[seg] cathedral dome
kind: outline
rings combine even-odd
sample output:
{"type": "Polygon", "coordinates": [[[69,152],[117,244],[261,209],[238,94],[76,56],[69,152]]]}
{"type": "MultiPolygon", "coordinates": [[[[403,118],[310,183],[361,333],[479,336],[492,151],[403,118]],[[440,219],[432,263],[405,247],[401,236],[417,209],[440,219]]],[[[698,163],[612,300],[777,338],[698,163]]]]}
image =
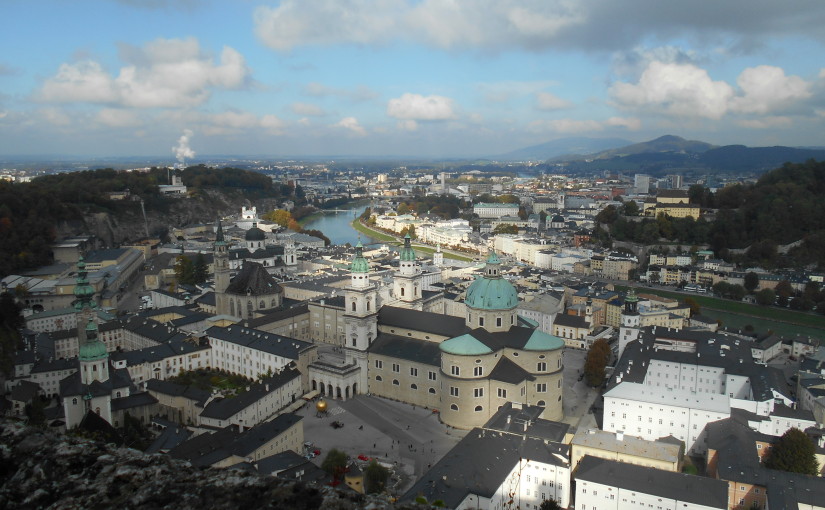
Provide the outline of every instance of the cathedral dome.
{"type": "Polygon", "coordinates": [[[370,270],[368,261],[364,258],[363,253],[363,247],[360,240],[356,246],[356,252],[355,256],[352,261],[350,267],[350,271],[356,273],[369,273],[370,270]]]}
{"type": "Polygon", "coordinates": [[[245,241],[265,241],[265,232],[261,229],[257,227],[257,223],[253,223],[253,226],[246,232],[245,237],[245,241]]]}
{"type": "Polygon", "coordinates": [[[400,261],[415,262],[416,258],[415,252],[411,246],[411,238],[409,234],[406,234],[404,247],[400,251],[400,261]]]}
{"type": "Polygon", "coordinates": [[[475,280],[469,287],[466,293],[465,304],[471,308],[485,310],[501,310],[512,309],[518,305],[518,296],[516,290],[510,282],[500,276],[499,271],[500,261],[494,251],[488,258],[484,276],[475,280]]]}

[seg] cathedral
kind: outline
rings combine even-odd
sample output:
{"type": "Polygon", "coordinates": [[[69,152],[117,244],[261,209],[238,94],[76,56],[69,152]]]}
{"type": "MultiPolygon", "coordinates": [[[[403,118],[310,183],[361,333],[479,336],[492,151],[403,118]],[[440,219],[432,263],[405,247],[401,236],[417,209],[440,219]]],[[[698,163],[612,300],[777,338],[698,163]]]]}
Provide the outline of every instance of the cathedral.
{"type": "Polygon", "coordinates": [[[312,389],[331,397],[346,398],[363,392],[437,410],[444,424],[463,429],[481,426],[502,406],[509,401],[544,407],[542,418],[557,420],[562,419],[562,362],[563,340],[538,330],[536,323],[517,315],[518,297],[515,289],[501,274],[501,262],[494,252],[489,255],[483,275],[470,285],[466,294],[467,317],[454,317],[426,311],[420,285],[415,276],[420,272],[408,237],[400,254],[400,265],[394,281],[395,306],[381,305],[376,285],[370,281],[370,268],[359,242],[350,267],[351,281],[345,292],[345,361],[334,365],[318,360],[308,367],[312,389]]]}

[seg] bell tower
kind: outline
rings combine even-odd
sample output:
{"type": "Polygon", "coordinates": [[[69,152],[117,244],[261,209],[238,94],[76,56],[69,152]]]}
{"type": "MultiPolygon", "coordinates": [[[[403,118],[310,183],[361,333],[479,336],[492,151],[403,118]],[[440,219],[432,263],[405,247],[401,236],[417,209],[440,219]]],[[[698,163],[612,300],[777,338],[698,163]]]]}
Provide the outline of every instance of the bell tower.
{"type": "Polygon", "coordinates": [[[393,282],[394,286],[393,290],[395,298],[402,302],[398,304],[404,307],[418,310],[422,310],[423,305],[422,300],[422,275],[420,267],[417,262],[415,253],[411,245],[411,238],[408,233],[405,237],[405,242],[400,251],[399,258],[399,270],[395,273],[393,282]]]}
{"type": "Polygon", "coordinates": [[[221,221],[219,218],[217,227],[216,238],[213,248],[214,261],[213,262],[215,275],[214,276],[214,286],[216,309],[218,315],[229,315],[229,302],[225,292],[230,283],[230,274],[228,245],[225,239],[221,221]]]}
{"type": "Polygon", "coordinates": [[[626,295],[624,303],[624,309],[621,315],[621,323],[619,339],[618,356],[620,359],[627,344],[637,339],[640,333],[640,316],[638,312],[638,298],[635,292],[635,289],[631,287],[626,295]]]}
{"type": "Polygon", "coordinates": [[[356,247],[356,253],[350,266],[351,282],[344,292],[345,352],[347,362],[357,364],[360,368],[358,388],[363,392],[368,391],[367,362],[367,351],[372,342],[377,336],[377,323],[378,317],[377,290],[375,286],[370,283],[369,276],[370,267],[363,255],[363,247],[360,240],[356,247]]]}

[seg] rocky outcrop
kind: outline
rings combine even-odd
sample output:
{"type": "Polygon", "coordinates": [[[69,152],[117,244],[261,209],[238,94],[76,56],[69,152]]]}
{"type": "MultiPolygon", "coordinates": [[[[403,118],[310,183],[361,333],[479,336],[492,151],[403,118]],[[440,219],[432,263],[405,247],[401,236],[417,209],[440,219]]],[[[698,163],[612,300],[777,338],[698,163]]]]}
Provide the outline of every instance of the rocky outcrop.
{"type": "Polygon", "coordinates": [[[178,510],[269,509],[360,509],[403,508],[391,504],[384,498],[341,492],[333,488],[283,480],[234,469],[197,469],[188,464],[160,454],[148,455],[138,451],[25,427],[15,422],[0,422],[0,509],[148,509],[174,508],[178,510]]]}

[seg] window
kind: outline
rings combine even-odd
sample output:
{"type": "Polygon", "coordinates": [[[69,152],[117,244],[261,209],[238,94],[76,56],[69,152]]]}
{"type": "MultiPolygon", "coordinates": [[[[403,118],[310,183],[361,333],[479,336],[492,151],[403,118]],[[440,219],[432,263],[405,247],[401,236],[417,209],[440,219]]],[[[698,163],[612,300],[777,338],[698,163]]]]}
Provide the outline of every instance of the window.
{"type": "Polygon", "coordinates": [[[458,397],[459,395],[459,388],[451,386],[449,388],[450,396],[454,397],[458,397]]]}
{"type": "Polygon", "coordinates": [[[474,397],[477,398],[483,397],[484,393],[483,388],[475,388],[474,391],[474,397]]]}
{"type": "Polygon", "coordinates": [[[460,375],[460,369],[458,366],[452,365],[451,366],[451,375],[458,376],[460,375]]]}
{"type": "Polygon", "coordinates": [[[436,392],[435,388],[431,387],[428,389],[428,393],[432,394],[436,394],[436,392]]]}
{"type": "Polygon", "coordinates": [[[502,388],[498,388],[497,391],[497,396],[500,398],[507,398],[507,393],[506,389],[502,388]]]}
{"type": "Polygon", "coordinates": [[[392,366],[392,371],[397,373],[400,372],[400,365],[395,363],[393,363],[392,366]]]}
{"type": "Polygon", "coordinates": [[[479,326],[482,327],[484,326],[484,319],[483,317],[479,317],[479,326]]]}
{"type": "MultiPolygon", "coordinates": [[[[353,300],[351,305],[353,313],[354,312],[356,311],[356,301],[353,300]]],[[[316,321],[316,325],[317,327],[317,323],[316,321]]]]}
{"type": "Polygon", "coordinates": [[[414,367],[411,367],[410,370],[410,375],[414,377],[417,377],[418,375],[418,369],[414,367]]]}
{"type": "Polygon", "coordinates": [[[75,405],[77,405],[78,401],[77,398],[73,398],[72,400],[72,404],[75,405]]]}
{"type": "Polygon", "coordinates": [[[383,367],[383,361],[381,360],[375,360],[375,368],[380,369],[384,368],[383,367]]]}
{"type": "Polygon", "coordinates": [[[538,362],[537,365],[537,371],[539,372],[543,372],[547,370],[547,366],[546,362],[538,362]]]}
{"type": "Polygon", "coordinates": [[[396,379],[395,378],[392,382],[393,385],[398,386],[400,385],[399,381],[396,379]]]}
{"type": "Polygon", "coordinates": [[[473,371],[473,375],[478,377],[483,375],[483,367],[479,366],[475,366],[473,371]]]}
{"type": "Polygon", "coordinates": [[[417,385],[413,383],[413,384],[410,385],[410,388],[413,390],[417,390],[417,385]]]}
{"type": "Polygon", "coordinates": [[[476,406],[474,409],[475,412],[481,412],[483,409],[483,407],[479,405],[480,406],[476,406]]]}
{"type": "Polygon", "coordinates": [[[501,327],[502,325],[502,319],[501,317],[497,317],[496,320],[496,325],[497,327],[501,327]]]}
{"type": "Polygon", "coordinates": [[[376,375],[376,378],[375,376],[376,381],[380,381],[379,382],[383,380],[381,376],[380,375],[376,375]]]}
{"type": "Polygon", "coordinates": [[[536,392],[545,392],[547,391],[547,387],[546,383],[539,383],[537,384],[536,385],[536,392]]]}
{"type": "Polygon", "coordinates": [[[454,411],[458,411],[459,409],[457,405],[455,404],[451,404],[450,409],[454,411]]]}
{"type": "Polygon", "coordinates": [[[428,380],[435,381],[436,379],[436,373],[432,371],[428,371],[428,380]]]}

